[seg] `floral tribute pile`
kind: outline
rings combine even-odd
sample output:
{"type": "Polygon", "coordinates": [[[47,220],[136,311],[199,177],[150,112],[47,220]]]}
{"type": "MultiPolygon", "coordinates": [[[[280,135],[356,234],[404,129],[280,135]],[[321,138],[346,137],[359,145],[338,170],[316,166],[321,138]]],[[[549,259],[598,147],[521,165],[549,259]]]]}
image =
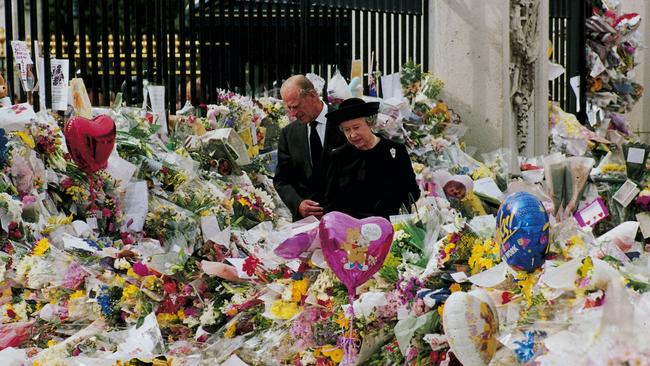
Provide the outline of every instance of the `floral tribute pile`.
{"type": "Polygon", "coordinates": [[[65,123],[43,113],[26,123],[5,125],[0,134],[0,360],[6,365],[338,365],[344,358],[344,343],[351,338],[357,365],[645,364],[649,358],[650,256],[646,253],[644,220],[650,219],[650,194],[635,187],[646,182],[647,149],[624,135],[616,142],[580,126],[573,116],[552,108],[553,155],[519,160],[521,172],[511,165],[514,160],[503,148],[477,160],[467,153],[461,139],[465,129],[456,113],[441,100],[444,84],[412,62],[402,72],[403,100],[382,101],[376,127],[380,133],[406,144],[424,194],[410,212],[390,218],[395,233],[390,251],[378,273],[357,289],[350,318],[348,291],[325,262],[315,231],[319,220],[310,218],[295,223],[273,189],[271,178],[278,131],[289,122],[280,101],[269,98],[254,99],[223,91],[214,105],[205,105],[206,117],[198,118],[193,106],[185,106],[170,122],[169,135],[162,135],[156,120],[148,112],[126,107],[97,111],[111,116],[116,126],[116,147],[105,169],[96,172],[90,188],[88,177],[71,159],[61,130],[65,123]],[[502,258],[502,242],[515,233],[496,229],[500,203],[513,192],[527,192],[538,199],[550,229],[543,262],[525,272],[502,258]],[[309,245],[289,260],[276,249],[299,234],[309,238],[309,245]],[[448,197],[443,186],[452,178],[464,183],[465,197],[448,197]]]}

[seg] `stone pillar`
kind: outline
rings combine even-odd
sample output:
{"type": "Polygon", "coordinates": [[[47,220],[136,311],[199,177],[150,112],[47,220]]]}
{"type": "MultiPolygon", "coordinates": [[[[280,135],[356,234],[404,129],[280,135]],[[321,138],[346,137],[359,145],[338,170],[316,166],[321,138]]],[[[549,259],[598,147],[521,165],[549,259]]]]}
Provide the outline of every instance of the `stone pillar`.
{"type": "MultiPolygon", "coordinates": [[[[429,2],[429,70],[446,83],[443,97],[450,107],[457,111],[469,129],[465,139],[469,146],[475,146],[479,153],[492,151],[503,146],[517,152],[517,131],[511,103],[512,92],[510,67],[511,57],[510,29],[511,23],[511,3],[518,0],[437,0],[429,2]]],[[[523,154],[530,155],[544,154],[547,150],[548,122],[547,112],[548,86],[546,72],[548,33],[548,0],[535,0],[540,2],[537,32],[533,35],[535,43],[543,45],[531,51],[538,56],[534,61],[534,72],[529,81],[534,85],[527,122],[527,147],[523,154]]]]}

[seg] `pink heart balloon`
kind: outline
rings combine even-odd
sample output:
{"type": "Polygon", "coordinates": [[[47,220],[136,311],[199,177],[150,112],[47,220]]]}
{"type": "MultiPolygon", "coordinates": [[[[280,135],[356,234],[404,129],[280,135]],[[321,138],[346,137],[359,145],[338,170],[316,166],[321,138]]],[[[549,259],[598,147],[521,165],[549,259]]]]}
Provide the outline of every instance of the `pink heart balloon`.
{"type": "Polygon", "coordinates": [[[89,174],[106,168],[108,159],[115,145],[116,133],[116,128],[114,122],[110,116],[106,115],[101,115],[91,120],[78,116],[72,117],[67,123],[64,129],[64,133],[68,150],[72,158],[81,170],[89,174]]]}
{"type": "Polygon", "coordinates": [[[390,250],[393,236],[393,228],[389,221],[382,217],[371,217],[359,220],[340,212],[330,212],[322,217],[319,228],[319,234],[323,256],[332,270],[346,287],[351,298],[356,297],[356,288],[367,281],[381,268],[386,257],[390,250]]]}

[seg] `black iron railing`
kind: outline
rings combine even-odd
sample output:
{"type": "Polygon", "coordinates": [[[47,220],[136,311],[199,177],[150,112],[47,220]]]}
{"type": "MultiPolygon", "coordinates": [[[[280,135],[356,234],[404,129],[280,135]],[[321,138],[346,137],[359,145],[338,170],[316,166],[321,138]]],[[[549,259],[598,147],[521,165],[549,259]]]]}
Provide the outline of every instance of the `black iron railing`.
{"type": "MultiPolygon", "coordinates": [[[[168,106],[172,110],[184,102],[187,96],[196,103],[213,101],[217,88],[225,88],[245,94],[256,94],[278,87],[284,79],[295,73],[315,72],[326,79],[338,68],[345,77],[349,76],[352,57],[363,58],[364,70],[368,71],[371,51],[375,53],[380,69],[384,74],[398,71],[399,65],[410,58],[427,64],[427,0],[390,1],[386,0],[273,0],[262,1],[224,0],[5,0],[6,55],[5,66],[11,70],[13,63],[9,41],[38,38],[45,57],[46,80],[51,57],[69,59],[70,76],[83,77],[94,105],[108,105],[117,91],[122,91],[129,104],[142,104],[142,88],[145,81],[166,86],[168,106]],[[367,39],[363,52],[359,41],[353,51],[353,39],[367,39]],[[11,15],[17,9],[17,17],[11,15]]],[[[22,100],[26,99],[10,71],[7,76],[12,90],[22,100]]],[[[52,105],[50,94],[46,92],[48,106],[52,105]]]]}

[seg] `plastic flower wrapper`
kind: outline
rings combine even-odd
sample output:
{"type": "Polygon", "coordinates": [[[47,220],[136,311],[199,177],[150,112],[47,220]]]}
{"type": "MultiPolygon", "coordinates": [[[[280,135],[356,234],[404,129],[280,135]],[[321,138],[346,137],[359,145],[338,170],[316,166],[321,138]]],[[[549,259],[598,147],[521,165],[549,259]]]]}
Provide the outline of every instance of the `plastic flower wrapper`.
{"type": "Polygon", "coordinates": [[[206,129],[201,119],[197,118],[192,115],[187,117],[183,116],[170,116],[170,127],[173,121],[173,127],[170,133],[168,146],[175,148],[181,147],[188,137],[192,135],[200,136],[206,133],[206,129]]]}
{"type": "Polygon", "coordinates": [[[296,354],[297,350],[293,346],[287,327],[275,327],[254,336],[245,343],[240,353],[242,359],[251,364],[256,364],[281,365],[284,360],[290,360],[296,354]]]}
{"type": "Polygon", "coordinates": [[[641,293],[645,293],[650,291],[650,255],[644,252],[641,256],[627,263],[620,265],[618,268],[621,274],[625,277],[627,286],[641,293]]]}
{"type": "Polygon", "coordinates": [[[349,85],[341,75],[339,70],[336,70],[330,79],[327,85],[327,99],[330,104],[334,105],[338,105],[343,101],[352,97],[349,85]]]}
{"type": "Polygon", "coordinates": [[[246,145],[239,135],[233,129],[225,128],[220,128],[209,132],[200,137],[194,136],[190,136],[186,142],[185,146],[194,160],[199,162],[202,169],[218,171],[221,175],[225,176],[233,174],[238,175],[242,173],[239,167],[250,163],[250,159],[248,154],[246,145]]]}
{"type": "Polygon", "coordinates": [[[586,185],[589,174],[593,167],[595,161],[591,158],[579,157],[572,157],[567,160],[567,166],[565,178],[565,206],[564,217],[571,216],[577,208],[579,200],[586,185]]]}
{"type": "Polygon", "coordinates": [[[200,234],[197,221],[194,214],[170,202],[163,199],[153,197],[150,203],[149,210],[146,217],[144,229],[148,236],[157,239],[165,246],[168,240],[176,236],[180,236],[185,237],[191,244],[199,240],[200,234]]]}
{"type": "Polygon", "coordinates": [[[156,135],[161,126],[159,125],[150,123],[145,117],[140,114],[140,110],[131,111],[126,108],[121,108],[121,115],[129,122],[123,126],[117,126],[116,139],[116,148],[121,157],[135,164],[136,164],[144,157],[149,157],[153,156],[155,147],[162,147],[162,142],[156,135]]]}
{"type": "Polygon", "coordinates": [[[417,64],[412,60],[409,60],[401,67],[400,72],[400,83],[402,87],[402,91],[404,96],[412,103],[420,88],[422,76],[422,72],[421,65],[417,64]]]}
{"type": "Polygon", "coordinates": [[[217,128],[234,128],[238,133],[254,125],[259,125],[265,116],[264,111],[249,97],[244,96],[218,88],[217,93],[217,104],[228,109],[227,113],[221,113],[216,120],[217,128]]]}
{"type": "Polygon", "coordinates": [[[596,244],[596,240],[590,230],[586,230],[580,227],[576,221],[572,218],[568,218],[557,223],[557,225],[551,227],[549,252],[565,260],[586,256],[596,244]]]}
{"type": "Polygon", "coordinates": [[[225,227],[227,222],[229,222],[229,211],[224,203],[227,199],[226,194],[210,182],[196,179],[184,183],[178,186],[174,192],[169,196],[169,200],[179,206],[199,216],[215,215],[219,220],[220,227],[225,227]]]}
{"type": "Polygon", "coordinates": [[[560,151],[575,156],[583,156],[591,144],[591,141],[604,142],[606,143],[607,141],[599,137],[580,123],[575,115],[566,112],[561,109],[557,103],[549,102],[549,122],[550,132],[553,144],[560,151]]]}
{"type": "Polygon", "coordinates": [[[233,189],[231,196],[233,200],[233,212],[232,225],[241,227],[248,230],[260,223],[264,221],[269,221],[273,220],[274,216],[273,210],[275,209],[275,204],[273,198],[260,188],[254,188],[245,187],[233,189]]]}
{"type": "Polygon", "coordinates": [[[424,268],[428,259],[424,252],[425,248],[425,238],[427,234],[425,225],[417,214],[411,214],[409,215],[401,215],[391,217],[391,221],[395,230],[391,252],[394,257],[403,258],[407,261],[424,268]]]}
{"type": "Polygon", "coordinates": [[[406,104],[395,104],[384,101],[380,104],[380,107],[375,126],[375,129],[387,138],[393,141],[404,143],[407,136],[402,124],[403,117],[401,109],[402,110],[406,104]]]}
{"type": "Polygon", "coordinates": [[[623,179],[626,177],[626,165],[621,152],[618,148],[614,148],[608,152],[600,161],[597,167],[594,168],[590,174],[593,177],[603,178],[610,179],[608,178],[623,179]]]}
{"type": "MultiPolygon", "coordinates": [[[[513,161],[512,151],[509,149],[501,148],[492,152],[483,154],[481,156],[486,167],[492,174],[485,172],[484,174],[480,174],[475,170],[472,176],[474,180],[488,176],[494,178],[500,189],[504,190],[507,185],[508,176],[514,171],[510,165],[510,162],[513,161]]],[[[484,169],[482,167],[476,170],[484,169]]]]}

